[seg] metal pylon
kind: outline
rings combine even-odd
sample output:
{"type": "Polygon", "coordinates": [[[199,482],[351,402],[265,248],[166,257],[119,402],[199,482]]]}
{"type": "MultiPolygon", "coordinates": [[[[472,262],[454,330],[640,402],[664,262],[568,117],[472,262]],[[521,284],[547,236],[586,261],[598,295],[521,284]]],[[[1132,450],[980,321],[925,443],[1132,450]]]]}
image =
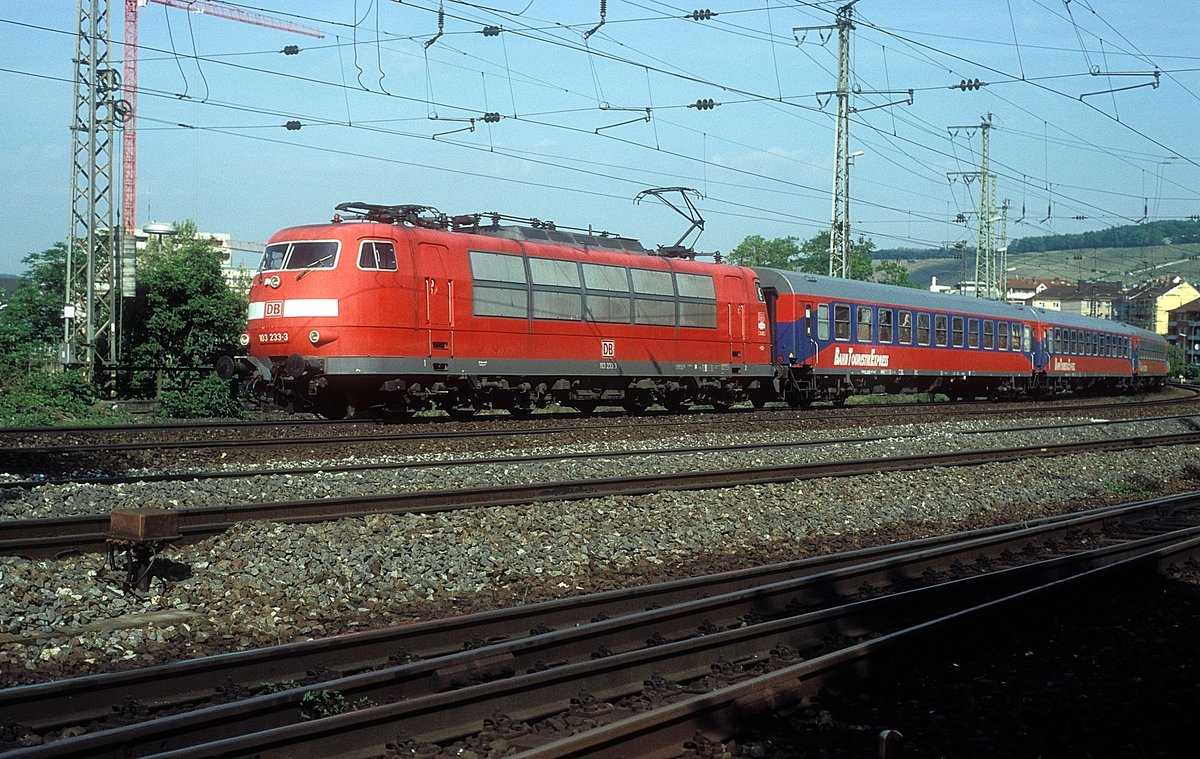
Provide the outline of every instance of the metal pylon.
{"type": "Polygon", "coordinates": [[[852,27],[852,2],[839,9],[836,22],[838,33],[838,80],[836,94],[837,106],[832,214],[829,247],[829,276],[849,277],[851,239],[849,213],[850,198],[849,183],[850,152],[849,147],[849,98],[850,34],[852,27]]]}
{"type": "Polygon", "coordinates": [[[73,138],[70,222],[64,309],[64,343],[59,357],[64,366],[82,365],[90,378],[99,365],[115,366],[118,357],[117,316],[120,285],[114,200],[113,147],[116,124],[115,104],[121,86],[119,73],[109,63],[110,32],[108,0],[78,0],[78,30],[75,60],[74,114],[70,129],[73,138]]]}

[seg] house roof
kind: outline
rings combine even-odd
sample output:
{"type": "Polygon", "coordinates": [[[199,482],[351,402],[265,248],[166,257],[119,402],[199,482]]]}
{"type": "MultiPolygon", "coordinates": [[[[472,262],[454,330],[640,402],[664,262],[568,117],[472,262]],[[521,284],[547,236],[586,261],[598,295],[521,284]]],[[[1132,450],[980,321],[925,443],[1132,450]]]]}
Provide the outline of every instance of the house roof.
{"type": "Polygon", "coordinates": [[[1050,287],[1034,297],[1038,300],[1079,301],[1102,300],[1113,300],[1121,297],[1120,283],[1112,282],[1080,282],[1075,284],[1061,284],[1050,287]]]}

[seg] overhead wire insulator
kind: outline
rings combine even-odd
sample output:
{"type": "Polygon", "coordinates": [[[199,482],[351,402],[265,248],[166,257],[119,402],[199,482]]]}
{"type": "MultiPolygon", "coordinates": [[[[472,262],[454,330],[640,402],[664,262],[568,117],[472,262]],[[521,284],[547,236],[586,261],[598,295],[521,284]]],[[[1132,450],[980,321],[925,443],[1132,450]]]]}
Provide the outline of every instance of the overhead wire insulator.
{"type": "Polygon", "coordinates": [[[685,17],[695,21],[706,21],[711,19],[719,14],[708,9],[704,9],[702,10],[695,10],[689,15],[685,17]]]}
{"type": "Polygon", "coordinates": [[[720,104],[711,99],[698,99],[695,103],[687,105],[687,107],[699,110],[710,110],[720,104]]]}
{"type": "Polygon", "coordinates": [[[282,54],[290,56],[299,54],[300,50],[301,50],[299,46],[295,45],[287,45],[281,50],[282,54]]]}
{"type": "Polygon", "coordinates": [[[487,112],[483,115],[482,120],[486,123],[495,123],[500,121],[503,117],[499,112],[487,112]]]}
{"type": "Polygon", "coordinates": [[[1074,220],[1078,221],[1082,221],[1087,219],[1087,217],[1083,215],[1076,215],[1071,217],[1074,220]]]}
{"type": "Polygon", "coordinates": [[[299,131],[302,127],[302,123],[298,120],[291,120],[285,123],[285,128],[289,131],[299,131]]]}
{"type": "Polygon", "coordinates": [[[585,40],[589,38],[606,23],[606,12],[607,0],[600,0],[599,23],[595,26],[586,32],[585,32],[583,36],[585,40]]]}
{"type": "Polygon", "coordinates": [[[483,36],[488,37],[492,37],[499,36],[502,30],[501,26],[485,26],[482,31],[483,36]]]}
{"type": "Polygon", "coordinates": [[[949,86],[950,89],[960,89],[961,91],[978,90],[983,86],[988,85],[977,78],[975,79],[967,79],[961,80],[958,84],[954,84],[949,86]]]}

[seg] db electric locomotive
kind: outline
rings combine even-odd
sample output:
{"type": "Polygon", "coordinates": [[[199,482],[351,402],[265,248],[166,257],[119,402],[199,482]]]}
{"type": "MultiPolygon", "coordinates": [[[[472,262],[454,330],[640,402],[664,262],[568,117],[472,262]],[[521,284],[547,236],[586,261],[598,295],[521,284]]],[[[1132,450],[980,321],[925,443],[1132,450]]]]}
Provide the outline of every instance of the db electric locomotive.
{"type": "Polygon", "coordinates": [[[237,371],[284,406],[336,418],[369,411],[402,414],[434,408],[462,416],[495,407],[521,415],[553,402],[587,412],[602,404],[641,410],[658,403],[674,411],[701,404],[723,408],[748,400],[758,405],[781,400],[795,407],[871,392],[939,392],[955,398],[1032,396],[1062,391],[1133,392],[1163,385],[1167,373],[1165,340],[1152,333],[1115,322],[978,299],[786,271],[702,262],[678,248],[650,251],[631,238],[561,228],[534,220],[513,224],[496,213],[448,218],[426,207],[349,203],[329,223],[284,229],[271,238],[251,288],[247,332],[241,337],[249,357],[222,365],[225,374],[237,371]]]}

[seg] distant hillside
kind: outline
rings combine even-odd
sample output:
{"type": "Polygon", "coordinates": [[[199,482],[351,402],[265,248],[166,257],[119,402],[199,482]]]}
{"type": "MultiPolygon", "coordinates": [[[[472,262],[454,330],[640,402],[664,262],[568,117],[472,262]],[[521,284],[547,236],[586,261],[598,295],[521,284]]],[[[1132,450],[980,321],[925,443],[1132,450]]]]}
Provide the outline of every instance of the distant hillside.
{"type": "MultiPolygon", "coordinates": [[[[1193,283],[1200,282],[1200,221],[1189,219],[1161,221],[1140,225],[1127,225],[1081,234],[1036,236],[1014,239],[1009,245],[1008,267],[1010,277],[1060,277],[1072,280],[1094,280],[1119,281],[1130,284],[1166,274],[1179,275],[1193,283]]],[[[975,255],[974,247],[969,247],[957,258],[954,250],[898,248],[872,251],[874,260],[898,260],[906,264],[913,282],[926,286],[935,275],[942,284],[973,278],[975,255]]]]}
{"type": "MultiPolygon", "coordinates": [[[[1141,247],[1105,247],[1037,252],[1010,253],[1008,257],[1008,277],[1057,277],[1072,280],[1118,281],[1130,285],[1164,275],[1180,276],[1194,284],[1200,283],[1200,242],[1177,245],[1160,245],[1141,247]]],[[[969,249],[962,261],[944,253],[939,257],[902,259],[914,283],[927,287],[931,277],[936,276],[940,284],[951,284],[963,279],[973,279],[975,258],[974,251],[969,249]]]]}

